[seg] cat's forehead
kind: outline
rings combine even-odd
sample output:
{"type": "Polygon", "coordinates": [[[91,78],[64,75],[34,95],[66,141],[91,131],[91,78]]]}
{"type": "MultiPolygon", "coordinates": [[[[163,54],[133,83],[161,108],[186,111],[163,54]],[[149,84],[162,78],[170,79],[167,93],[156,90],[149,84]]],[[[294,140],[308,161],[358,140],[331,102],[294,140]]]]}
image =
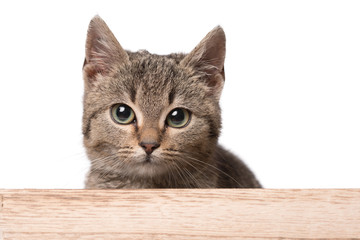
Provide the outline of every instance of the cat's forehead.
{"type": "Polygon", "coordinates": [[[180,62],[186,54],[173,54],[164,56],[151,54],[146,51],[141,51],[136,53],[128,52],[130,63],[126,68],[118,72],[112,79],[112,84],[108,89],[112,91],[115,90],[114,94],[122,99],[127,99],[136,104],[144,114],[149,113],[149,115],[158,115],[162,110],[170,105],[174,102],[180,102],[184,106],[188,105],[189,108],[202,102],[205,93],[204,88],[205,85],[198,81],[191,71],[181,66],[180,62]]]}
{"type": "Polygon", "coordinates": [[[183,67],[178,64],[182,56],[177,54],[177,58],[151,54],[146,51],[142,51],[130,55],[130,59],[131,65],[130,70],[132,79],[131,83],[128,82],[123,84],[132,84],[138,95],[140,95],[146,101],[151,99],[162,98],[179,91],[181,87],[185,86],[190,76],[183,67]]]}
{"type": "Polygon", "coordinates": [[[170,104],[171,99],[174,95],[174,91],[178,91],[176,88],[180,82],[186,81],[186,76],[184,76],[183,70],[179,67],[177,62],[173,59],[165,56],[152,55],[147,52],[141,52],[131,60],[131,72],[133,80],[132,83],[136,93],[136,102],[143,111],[153,114],[160,112],[162,108],[170,104]]]}
{"type": "Polygon", "coordinates": [[[184,71],[179,65],[180,61],[184,56],[183,54],[161,55],[151,54],[145,50],[141,50],[141,51],[129,54],[130,65],[131,71],[134,77],[142,78],[144,82],[145,81],[150,83],[160,81],[164,78],[171,78],[175,76],[184,71]]]}

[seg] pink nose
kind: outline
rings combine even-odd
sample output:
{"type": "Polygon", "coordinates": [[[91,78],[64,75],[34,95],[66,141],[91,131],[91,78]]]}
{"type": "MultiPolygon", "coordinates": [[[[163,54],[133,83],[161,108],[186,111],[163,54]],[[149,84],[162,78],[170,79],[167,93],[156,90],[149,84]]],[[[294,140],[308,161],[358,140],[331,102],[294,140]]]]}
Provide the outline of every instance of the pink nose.
{"type": "Polygon", "coordinates": [[[157,148],[161,145],[155,142],[148,143],[146,142],[141,142],[139,145],[143,148],[145,152],[149,155],[157,148]]]}

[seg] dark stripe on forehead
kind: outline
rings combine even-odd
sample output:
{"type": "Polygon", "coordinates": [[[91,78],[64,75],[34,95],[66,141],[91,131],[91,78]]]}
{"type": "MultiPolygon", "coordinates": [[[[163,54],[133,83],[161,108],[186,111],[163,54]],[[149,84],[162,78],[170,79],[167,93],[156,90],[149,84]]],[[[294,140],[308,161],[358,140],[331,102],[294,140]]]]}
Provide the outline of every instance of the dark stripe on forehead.
{"type": "Polygon", "coordinates": [[[133,103],[135,103],[136,99],[136,91],[133,85],[130,89],[130,98],[133,103]]]}
{"type": "Polygon", "coordinates": [[[169,105],[173,103],[175,95],[175,91],[174,88],[172,88],[169,94],[168,101],[169,101],[169,105]]]}

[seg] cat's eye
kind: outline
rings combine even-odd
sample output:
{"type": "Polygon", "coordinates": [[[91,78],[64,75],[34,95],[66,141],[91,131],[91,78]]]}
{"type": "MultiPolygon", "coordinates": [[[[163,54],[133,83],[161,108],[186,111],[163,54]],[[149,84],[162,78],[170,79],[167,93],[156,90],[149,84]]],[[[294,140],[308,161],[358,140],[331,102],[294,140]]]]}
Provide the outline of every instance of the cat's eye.
{"type": "Polygon", "coordinates": [[[123,104],[117,104],[111,107],[111,115],[113,119],[116,123],[123,124],[129,124],[134,122],[135,120],[135,114],[133,110],[127,105],[123,104]]]}
{"type": "Polygon", "coordinates": [[[166,119],[166,124],[171,127],[176,128],[181,128],[186,126],[190,121],[190,115],[191,115],[189,111],[185,109],[181,108],[175,108],[169,113],[166,119]]]}

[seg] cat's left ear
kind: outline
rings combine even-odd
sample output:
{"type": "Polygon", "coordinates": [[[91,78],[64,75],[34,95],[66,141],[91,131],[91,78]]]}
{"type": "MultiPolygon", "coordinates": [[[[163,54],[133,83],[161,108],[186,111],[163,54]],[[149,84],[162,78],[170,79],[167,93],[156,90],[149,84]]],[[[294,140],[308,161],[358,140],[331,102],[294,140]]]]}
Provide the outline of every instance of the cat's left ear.
{"type": "Polygon", "coordinates": [[[187,56],[179,63],[186,67],[193,67],[197,71],[204,73],[204,77],[210,90],[209,94],[213,95],[218,99],[220,98],[221,92],[225,81],[224,64],[226,48],[226,41],[225,34],[223,30],[220,26],[216,26],[212,31],[208,33],[202,41],[196,46],[194,50],[187,55],[187,56]]]}
{"type": "Polygon", "coordinates": [[[107,25],[99,16],[95,16],[91,21],[89,25],[87,36],[86,45],[86,53],[84,65],[83,67],[84,79],[87,87],[94,85],[101,77],[105,76],[111,72],[115,66],[126,64],[128,61],[129,63],[129,58],[126,52],[119,43],[107,25]]]}

